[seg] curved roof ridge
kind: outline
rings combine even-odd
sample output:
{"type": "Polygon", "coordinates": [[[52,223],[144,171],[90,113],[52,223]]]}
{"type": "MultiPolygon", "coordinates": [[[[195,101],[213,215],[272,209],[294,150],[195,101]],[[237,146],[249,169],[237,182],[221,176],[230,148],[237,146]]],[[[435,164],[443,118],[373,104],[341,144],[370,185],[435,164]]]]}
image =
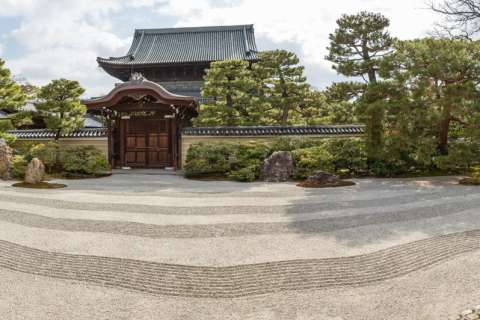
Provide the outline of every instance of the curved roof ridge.
{"type": "Polygon", "coordinates": [[[253,29],[254,25],[252,24],[245,24],[243,25],[236,25],[216,26],[212,26],[190,27],[168,28],[155,28],[135,29],[135,33],[139,33],[144,32],[147,34],[162,34],[177,33],[200,32],[213,32],[217,31],[219,32],[223,31],[234,30],[253,29]]]}
{"type": "Polygon", "coordinates": [[[136,66],[145,65],[150,67],[154,65],[168,65],[198,63],[206,64],[213,61],[232,60],[244,60],[253,61],[257,60],[257,49],[254,32],[254,28],[252,24],[246,25],[199,27],[156,29],[136,29],[130,48],[125,56],[105,58],[98,56],[97,61],[102,68],[108,73],[124,81],[129,70],[136,66]],[[122,67],[124,71],[119,71],[122,67]]]}

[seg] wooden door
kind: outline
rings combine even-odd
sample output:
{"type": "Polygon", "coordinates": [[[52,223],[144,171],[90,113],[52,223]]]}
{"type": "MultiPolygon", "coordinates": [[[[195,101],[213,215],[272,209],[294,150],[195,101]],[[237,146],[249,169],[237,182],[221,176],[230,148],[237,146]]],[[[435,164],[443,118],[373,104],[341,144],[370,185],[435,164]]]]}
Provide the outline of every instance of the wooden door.
{"type": "Polygon", "coordinates": [[[124,165],[128,167],[157,168],[163,168],[172,165],[172,159],[170,131],[170,121],[167,119],[147,119],[140,118],[125,120],[125,148],[124,165]]]}
{"type": "Polygon", "coordinates": [[[148,167],[153,168],[162,168],[172,166],[172,161],[170,137],[170,121],[166,119],[161,119],[159,120],[148,120],[146,124],[147,128],[146,133],[148,148],[147,157],[148,167]]]}

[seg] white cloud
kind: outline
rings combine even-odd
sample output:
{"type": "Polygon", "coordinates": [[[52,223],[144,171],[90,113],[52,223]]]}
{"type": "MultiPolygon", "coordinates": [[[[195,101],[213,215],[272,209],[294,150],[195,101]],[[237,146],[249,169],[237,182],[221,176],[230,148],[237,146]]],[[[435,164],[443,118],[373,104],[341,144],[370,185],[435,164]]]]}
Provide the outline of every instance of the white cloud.
{"type": "MultiPolygon", "coordinates": [[[[334,1],[316,0],[121,0],[86,0],[76,1],[54,0],[0,0],[0,17],[18,17],[19,25],[5,37],[10,41],[15,41],[22,49],[17,56],[12,57],[6,62],[15,74],[21,74],[29,80],[37,84],[43,84],[54,78],[65,77],[79,80],[87,89],[87,95],[98,95],[107,92],[117,80],[99,70],[95,61],[96,56],[116,56],[125,54],[130,44],[131,37],[118,35],[115,17],[131,9],[144,10],[146,16],[154,10],[160,16],[176,18],[176,26],[200,26],[205,25],[254,24],[260,49],[276,47],[292,50],[298,54],[307,68],[307,74],[315,86],[324,87],[337,77],[331,69],[330,64],[324,60],[328,43],[328,36],[335,28],[335,20],[343,13],[354,13],[364,10],[381,12],[391,19],[392,25],[390,29],[393,35],[403,39],[423,36],[429,31],[436,17],[429,11],[423,8],[423,1],[413,0],[340,0],[334,1]]],[[[158,18],[158,27],[172,27],[162,24],[163,19],[158,18]]],[[[125,26],[133,30],[137,25],[125,26]]],[[[123,19],[122,23],[130,21],[123,19]]]]}
{"type": "Polygon", "coordinates": [[[287,42],[295,44],[296,52],[300,55],[302,62],[308,66],[307,71],[309,78],[317,80],[316,84],[322,86],[330,82],[336,76],[331,69],[331,64],[324,59],[327,51],[329,33],[333,32],[336,26],[336,20],[344,13],[353,14],[364,10],[384,13],[391,21],[391,34],[404,39],[424,36],[431,30],[433,23],[437,17],[430,11],[426,9],[423,1],[415,0],[339,0],[335,1],[289,0],[247,0],[237,1],[229,7],[217,7],[212,0],[170,0],[168,8],[163,9],[172,13],[179,19],[177,26],[217,25],[254,23],[258,40],[264,38],[279,44],[287,42]],[[321,78],[328,80],[323,82],[321,78]]]}
{"type": "Polygon", "coordinates": [[[18,16],[21,24],[8,35],[8,39],[20,45],[22,49],[18,56],[6,62],[15,74],[20,74],[29,81],[41,85],[53,79],[62,77],[79,80],[88,90],[87,95],[97,95],[107,92],[116,80],[107,75],[97,67],[96,57],[122,54],[127,51],[130,44],[131,38],[122,38],[117,35],[111,21],[112,16],[127,7],[135,7],[152,6],[158,3],[158,0],[139,0],[133,1],[99,0],[65,1],[61,0],[0,0],[0,7],[8,7],[10,16],[18,16]]]}

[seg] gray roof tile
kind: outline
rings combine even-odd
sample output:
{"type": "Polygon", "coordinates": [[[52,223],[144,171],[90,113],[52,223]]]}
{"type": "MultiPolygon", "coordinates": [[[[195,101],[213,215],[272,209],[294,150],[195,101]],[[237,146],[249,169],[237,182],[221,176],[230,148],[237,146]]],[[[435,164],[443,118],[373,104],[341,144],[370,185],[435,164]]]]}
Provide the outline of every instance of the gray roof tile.
{"type": "Polygon", "coordinates": [[[256,54],[257,50],[254,34],[253,25],[238,25],[236,26],[226,26],[183,28],[155,29],[136,29],[131,47],[126,55],[122,57],[96,58],[100,65],[132,65],[155,64],[177,64],[197,62],[207,62],[223,60],[257,60],[256,54]]]}
{"type": "MultiPolygon", "coordinates": [[[[10,134],[14,136],[18,139],[51,139],[55,137],[55,131],[47,129],[27,129],[23,130],[12,130],[8,132],[10,134]]],[[[96,138],[107,137],[107,128],[83,128],[78,130],[71,133],[61,135],[62,138],[96,138]]]]}
{"type": "Polygon", "coordinates": [[[294,135],[360,135],[364,134],[365,130],[364,126],[360,125],[347,125],[343,126],[262,126],[240,127],[198,127],[184,128],[182,134],[186,136],[271,136],[294,135]]]}

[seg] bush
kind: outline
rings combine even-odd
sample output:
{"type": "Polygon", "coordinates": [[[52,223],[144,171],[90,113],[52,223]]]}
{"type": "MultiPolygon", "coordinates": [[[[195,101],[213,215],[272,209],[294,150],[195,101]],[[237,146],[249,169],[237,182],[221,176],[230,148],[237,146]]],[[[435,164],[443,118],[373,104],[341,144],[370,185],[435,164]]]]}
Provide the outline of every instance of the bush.
{"type": "Polygon", "coordinates": [[[13,142],[11,146],[15,153],[21,155],[27,155],[32,147],[38,144],[37,142],[20,140],[17,140],[13,142]]]}
{"type": "Polygon", "coordinates": [[[184,167],[186,176],[191,178],[195,177],[210,176],[227,177],[233,180],[242,181],[252,181],[258,178],[263,160],[269,155],[270,149],[266,143],[252,142],[210,143],[199,142],[192,145],[187,152],[186,163],[184,167]]]}
{"type": "Polygon", "coordinates": [[[24,179],[28,164],[28,162],[24,157],[19,155],[14,155],[11,161],[11,173],[14,178],[19,180],[23,180],[24,179]]]}
{"type": "Polygon", "coordinates": [[[362,139],[350,138],[352,139],[339,139],[325,140],[324,146],[333,157],[334,170],[337,172],[348,172],[349,174],[360,175],[364,175],[366,172],[368,167],[367,162],[367,156],[365,144],[362,139]]]}
{"type": "Polygon", "coordinates": [[[438,156],[434,157],[433,161],[437,168],[443,171],[454,173],[459,173],[464,172],[470,169],[473,164],[477,163],[480,159],[479,150],[479,146],[476,144],[465,142],[458,142],[450,144],[448,155],[438,156]]]}
{"type": "Polygon", "coordinates": [[[92,176],[96,176],[105,173],[108,169],[108,163],[105,154],[93,146],[83,145],[79,145],[77,146],[69,146],[62,150],[60,158],[64,171],[71,174],[76,174],[92,176]]]}
{"type": "Polygon", "coordinates": [[[322,170],[331,172],[335,171],[334,158],[330,152],[324,147],[313,147],[309,148],[294,150],[292,154],[294,160],[295,168],[294,177],[297,179],[304,179],[311,175],[318,170],[322,170]]]}
{"type": "Polygon", "coordinates": [[[186,163],[184,167],[186,177],[198,177],[208,175],[216,175],[226,177],[230,169],[230,164],[229,159],[233,152],[234,145],[229,143],[205,143],[202,142],[198,143],[192,144],[188,150],[186,158],[186,163]]]}
{"type": "Polygon", "coordinates": [[[188,150],[185,168],[185,176],[190,177],[213,176],[227,177],[237,181],[253,181],[258,179],[264,160],[275,151],[291,151],[296,165],[295,177],[299,179],[307,177],[318,170],[335,171],[343,175],[365,173],[367,167],[366,162],[365,143],[360,139],[322,139],[300,138],[280,138],[270,143],[256,142],[206,143],[202,142],[193,144],[188,150]]]}
{"type": "Polygon", "coordinates": [[[59,151],[59,144],[56,142],[49,142],[46,144],[37,144],[31,147],[27,155],[31,158],[37,158],[41,160],[45,166],[47,172],[52,174],[54,167],[58,165],[59,151]]]}
{"type": "Polygon", "coordinates": [[[6,141],[7,145],[12,146],[16,139],[15,137],[5,132],[1,132],[0,130],[0,139],[4,139],[6,141]]]}
{"type": "Polygon", "coordinates": [[[234,171],[231,171],[228,175],[229,178],[236,181],[245,182],[250,182],[254,181],[258,179],[258,175],[260,170],[260,166],[256,165],[252,165],[250,166],[244,167],[234,171]]]}

